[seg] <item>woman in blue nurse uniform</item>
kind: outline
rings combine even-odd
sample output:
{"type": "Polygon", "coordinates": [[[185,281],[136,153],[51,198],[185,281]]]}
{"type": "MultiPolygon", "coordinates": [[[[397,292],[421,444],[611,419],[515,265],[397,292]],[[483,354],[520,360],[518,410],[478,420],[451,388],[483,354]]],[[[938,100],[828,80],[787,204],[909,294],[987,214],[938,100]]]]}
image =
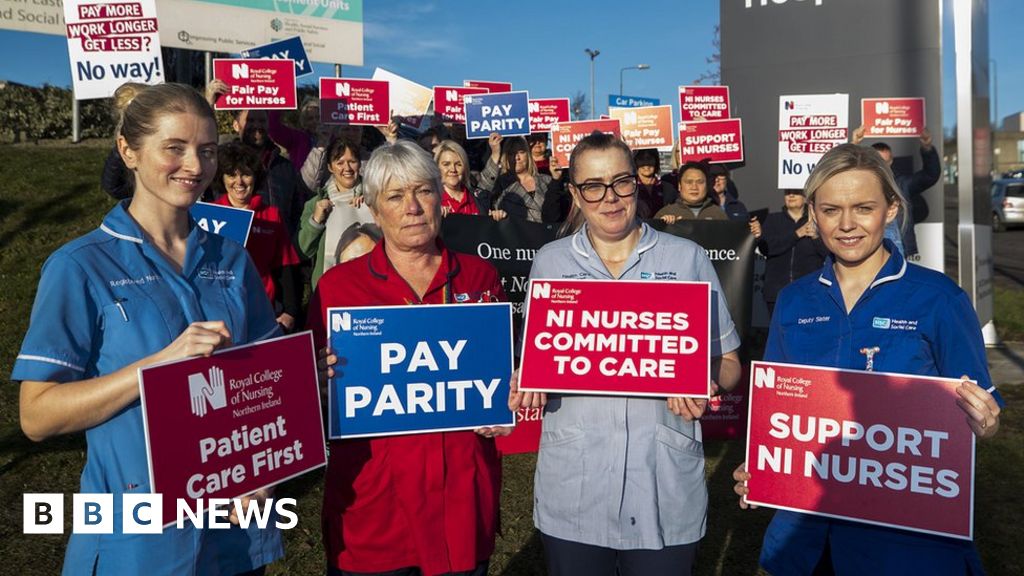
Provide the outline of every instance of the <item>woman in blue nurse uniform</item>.
{"type": "Polygon", "coordinates": [[[137,372],[142,366],[211,353],[219,348],[259,340],[279,333],[274,315],[254,266],[241,245],[204,231],[189,217],[189,209],[216,174],[217,132],[212,110],[200,94],[186,85],[166,84],[150,87],[121,87],[138,91],[122,110],[116,135],[118,150],[134,177],[134,196],[112,208],[99,228],[61,247],[44,264],[29,327],[10,378],[20,382],[21,429],[36,442],[60,434],[85,431],[89,450],[79,492],[114,494],[113,534],[72,534],[66,552],[63,574],[232,575],[256,571],[283,554],[279,530],[271,528],[201,530],[169,528],[154,536],[121,533],[121,495],[150,492],[137,372]]]}
{"type": "MultiPolygon", "coordinates": [[[[874,149],[842,144],[824,155],[804,186],[820,238],[831,253],[819,274],[809,274],[789,285],[780,294],[772,321],[765,356],[767,361],[964,379],[956,401],[966,415],[966,424],[980,438],[992,437],[998,430],[1001,399],[991,381],[977,317],[966,294],[945,275],[907,262],[891,242],[884,239],[886,225],[895,219],[904,202],[888,166],[874,149]],[[914,328],[906,330],[888,329],[897,319],[914,328]]],[[[956,575],[984,573],[973,542],[786,511],[777,511],[765,535],[760,561],[763,567],[775,576],[804,574],[871,575],[909,574],[956,575]]],[[[734,473],[737,493],[745,497],[749,475],[742,464],[734,473]]]]}

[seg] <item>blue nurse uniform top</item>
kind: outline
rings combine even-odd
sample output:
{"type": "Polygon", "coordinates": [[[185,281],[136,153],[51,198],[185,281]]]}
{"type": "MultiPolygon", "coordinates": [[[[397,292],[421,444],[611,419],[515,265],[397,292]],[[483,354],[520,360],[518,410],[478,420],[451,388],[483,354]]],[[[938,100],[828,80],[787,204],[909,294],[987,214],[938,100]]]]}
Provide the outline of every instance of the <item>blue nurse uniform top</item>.
{"type": "MultiPolygon", "coordinates": [[[[128,199],[111,210],[99,228],[59,248],[44,264],[29,327],[10,379],[69,383],[110,373],[166,347],[194,321],[224,320],[236,345],[276,336],[280,332],[260,279],[244,248],[231,240],[205,232],[191,219],[183,272],[177,272],[147,239],[127,212],[128,199]]],[[[62,573],[66,575],[144,574],[155,575],[229,575],[258,568],[284,555],[279,529],[238,528],[203,530],[170,527],[158,535],[121,534],[121,497],[123,493],[151,493],[140,402],[136,401],[105,422],[87,430],[87,461],[81,477],[81,493],[113,493],[114,507],[114,534],[71,534],[62,573]]]]}
{"type": "MultiPolygon", "coordinates": [[[[1004,403],[991,381],[978,319],[965,292],[942,273],[907,263],[895,245],[888,240],[883,241],[891,256],[848,314],[833,268],[834,259],[830,255],[819,274],[808,274],[785,288],[780,294],[772,321],[764,357],[765,361],[865,370],[867,360],[860,350],[869,346],[881,349],[873,357],[873,371],[956,378],[967,375],[992,394],[1000,405],[1004,403]]],[[[766,533],[760,560],[763,567],[775,576],[811,574],[828,544],[836,575],[984,574],[973,542],[786,511],[777,511],[766,533]]]]}

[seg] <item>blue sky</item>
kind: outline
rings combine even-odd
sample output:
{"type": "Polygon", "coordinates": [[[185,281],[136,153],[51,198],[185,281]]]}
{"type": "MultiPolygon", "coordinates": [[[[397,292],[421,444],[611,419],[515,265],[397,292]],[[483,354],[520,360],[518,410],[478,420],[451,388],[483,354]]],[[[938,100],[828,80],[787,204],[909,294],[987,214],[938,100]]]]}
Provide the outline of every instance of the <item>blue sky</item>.
{"type": "MultiPolygon", "coordinates": [[[[713,0],[635,0],[629,3],[630,12],[605,9],[606,4],[590,2],[524,1],[514,3],[482,2],[478,0],[364,0],[364,67],[344,66],[344,76],[369,77],[376,65],[426,85],[459,85],[464,78],[511,81],[516,89],[528,89],[532,97],[568,97],[581,90],[589,95],[589,59],[584,48],[600,49],[596,62],[596,103],[599,113],[606,107],[609,94],[619,92],[620,68],[649,63],[651,70],[626,70],[624,94],[660,98],[663,104],[675,103],[677,85],[690,83],[710,68],[704,59],[711,55],[713,30],[718,21],[718,2],[713,0]]],[[[0,30],[0,79],[35,85],[47,83],[63,86],[71,85],[66,40],[55,36],[0,30]]],[[[989,0],[990,22],[990,56],[998,62],[999,116],[1024,110],[1024,64],[1017,40],[1024,17],[1024,3],[1019,0],[989,0]]],[[[334,75],[332,66],[317,66],[316,75],[334,75]]],[[[948,88],[954,79],[947,75],[942,81],[948,88]]]]}

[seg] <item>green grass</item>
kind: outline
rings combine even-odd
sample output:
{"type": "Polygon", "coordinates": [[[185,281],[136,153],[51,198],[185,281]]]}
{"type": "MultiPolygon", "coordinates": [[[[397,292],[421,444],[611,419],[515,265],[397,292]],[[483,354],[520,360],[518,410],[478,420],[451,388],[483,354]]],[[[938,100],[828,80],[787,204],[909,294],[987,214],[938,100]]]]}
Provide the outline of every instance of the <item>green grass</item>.
{"type": "MultiPolygon", "coordinates": [[[[0,374],[9,374],[27,325],[42,260],[61,244],[96,227],[113,203],[98,189],[99,174],[107,148],[0,146],[0,283],[0,317],[4,318],[5,328],[0,334],[0,374]]],[[[27,576],[59,573],[66,536],[21,535],[21,500],[25,492],[76,492],[85,455],[83,435],[77,434],[36,444],[25,439],[18,425],[18,389],[10,382],[0,388],[0,503],[0,542],[4,542],[3,572],[27,576]]],[[[1024,574],[1024,551],[1016,524],[1024,507],[1024,424],[1019,411],[1004,412],[1003,429],[996,439],[979,444],[975,519],[977,542],[989,574],[1024,574]]],[[[742,442],[707,442],[706,449],[710,505],[707,536],[702,543],[697,571],[698,575],[756,575],[761,536],[772,513],[768,510],[740,511],[732,492],[731,471],[742,458],[742,442]]],[[[505,458],[502,501],[502,535],[492,562],[491,574],[509,576],[544,574],[542,549],[532,525],[532,495],[533,455],[519,455],[505,458]]],[[[300,525],[286,534],[286,558],[271,567],[270,574],[321,574],[324,564],[319,525],[322,473],[317,471],[281,486],[280,495],[298,498],[300,525]]],[[[995,307],[1002,329],[1018,335],[1024,334],[1024,295],[997,291],[995,307]]],[[[1011,407],[1024,404],[1024,389],[1014,388],[1002,391],[1011,407]]]]}
{"type": "Polygon", "coordinates": [[[996,329],[1000,339],[1006,341],[1024,341],[1024,290],[1017,289],[1013,290],[996,286],[994,292],[994,316],[996,320],[996,329]]]}

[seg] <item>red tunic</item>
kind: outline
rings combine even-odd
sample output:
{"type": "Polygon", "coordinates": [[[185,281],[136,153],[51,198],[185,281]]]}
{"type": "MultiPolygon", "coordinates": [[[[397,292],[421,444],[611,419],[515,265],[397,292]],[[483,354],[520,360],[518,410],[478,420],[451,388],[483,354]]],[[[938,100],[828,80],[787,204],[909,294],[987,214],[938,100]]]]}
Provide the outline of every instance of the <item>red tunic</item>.
{"type": "MultiPolygon", "coordinates": [[[[470,570],[492,555],[499,521],[500,463],[494,442],[469,431],[332,441],[326,477],[322,524],[327,561],[336,568],[356,572],[379,572],[417,566],[426,576],[470,570]]],[[[506,299],[494,267],[478,257],[449,251],[439,242],[443,260],[422,301],[389,263],[382,240],[369,254],[331,268],[319,282],[310,303],[308,325],[313,331],[317,349],[324,347],[326,309],[330,307],[502,301],[506,299]]]]}
{"type": "Polygon", "coordinates": [[[447,190],[444,190],[442,196],[442,206],[448,208],[451,214],[479,215],[479,211],[476,204],[469,191],[464,187],[462,188],[463,196],[461,201],[457,200],[449,194],[447,190]]]}
{"type": "MultiPolygon", "coordinates": [[[[276,207],[264,204],[261,196],[255,195],[251,198],[248,209],[255,211],[246,248],[259,274],[270,301],[275,302],[276,288],[273,279],[273,271],[287,266],[299,264],[300,260],[278,211],[276,207]]],[[[213,203],[232,206],[227,194],[224,194],[213,203]]]]}

